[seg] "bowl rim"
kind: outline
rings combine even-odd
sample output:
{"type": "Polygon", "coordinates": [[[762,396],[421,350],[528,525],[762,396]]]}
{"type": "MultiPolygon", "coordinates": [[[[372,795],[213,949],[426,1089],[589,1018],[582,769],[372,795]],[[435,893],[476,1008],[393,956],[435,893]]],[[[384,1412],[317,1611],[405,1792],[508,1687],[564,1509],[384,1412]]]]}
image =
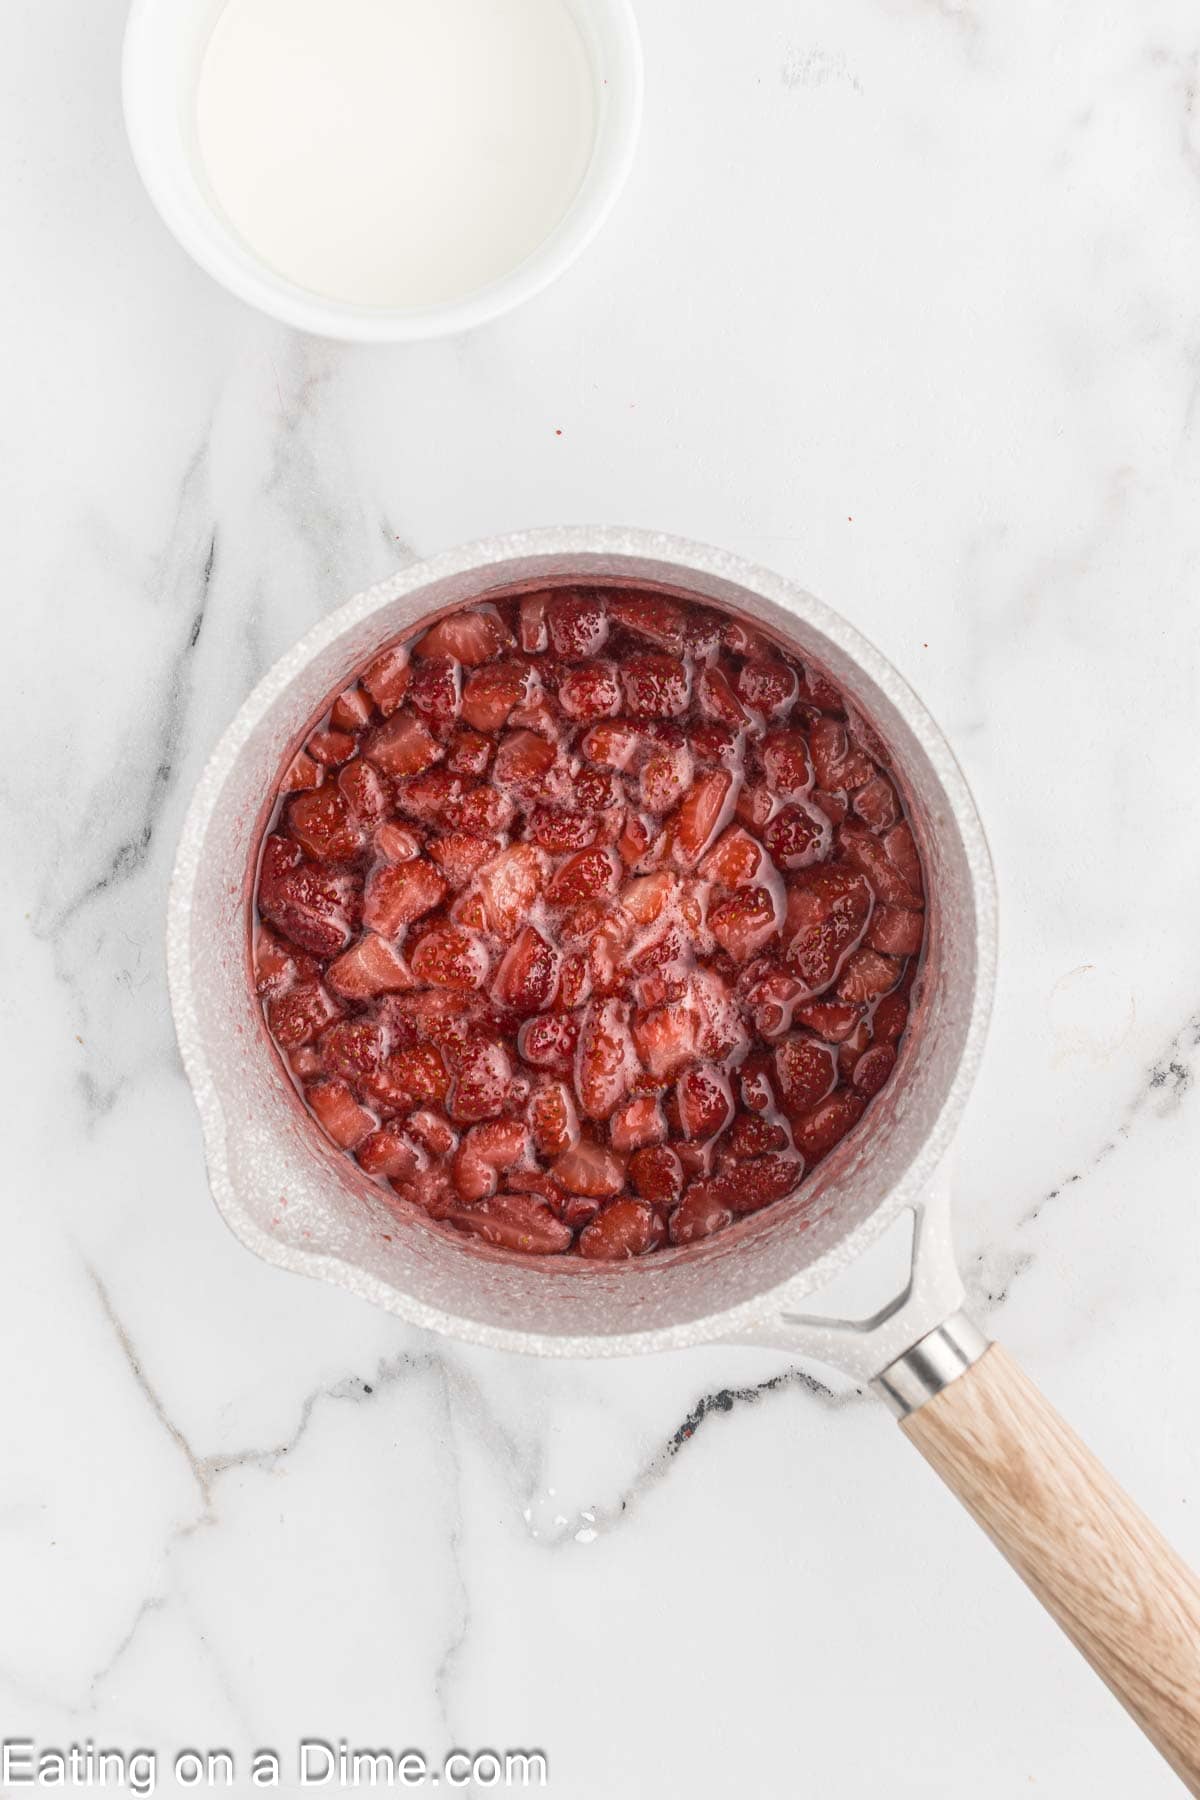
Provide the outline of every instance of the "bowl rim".
{"type": "Polygon", "coordinates": [[[325,297],[278,274],[242,241],[203,194],[212,231],[206,231],[170,176],[147,94],[154,69],[145,41],[150,19],[165,0],[131,0],[123,40],[121,70],[122,111],[131,155],[146,192],[166,228],[195,263],[227,291],[270,317],[313,335],[345,342],[384,343],[414,342],[462,334],[507,313],[544,290],[573,264],[597,236],[624,188],[635,158],[644,101],[644,57],[632,0],[602,0],[612,27],[615,60],[626,78],[623,90],[606,81],[612,123],[597,130],[592,160],[568,208],[550,234],[514,268],[482,288],[453,300],[408,309],[367,306],[325,297]]]}
{"type": "Polygon", "coordinates": [[[166,926],[168,987],[181,1057],[200,1114],[210,1188],[218,1209],[238,1240],[270,1264],[345,1288],[417,1326],[484,1347],[558,1356],[608,1357],[726,1341],[747,1341],[859,1257],[905,1210],[915,1208],[935,1182],[978,1072],[993,1001],[997,942],[997,897],[992,860],[973,796],[948,741],[908,682],[858,628],[791,580],[715,546],[645,529],[596,526],[550,526],[474,541],[415,561],[345,601],[315,623],[259,680],[219,739],[195,787],[180,834],[168,897],[166,926]],[[841,648],[896,703],[942,784],[963,844],[975,907],[975,966],[968,1021],[958,1065],[926,1136],[901,1178],[864,1219],[803,1271],[729,1308],[685,1321],[634,1332],[576,1335],[517,1330],[439,1309],[342,1258],[275,1240],[245,1210],[230,1172],[225,1116],[218,1087],[196,1029],[190,946],[190,913],[199,849],[225,782],[252,731],[294,678],[297,669],[373,613],[432,582],[539,555],[563,558],[603,555],[658,560],[680,569],[736,583],[794,612],[841,648]]]}

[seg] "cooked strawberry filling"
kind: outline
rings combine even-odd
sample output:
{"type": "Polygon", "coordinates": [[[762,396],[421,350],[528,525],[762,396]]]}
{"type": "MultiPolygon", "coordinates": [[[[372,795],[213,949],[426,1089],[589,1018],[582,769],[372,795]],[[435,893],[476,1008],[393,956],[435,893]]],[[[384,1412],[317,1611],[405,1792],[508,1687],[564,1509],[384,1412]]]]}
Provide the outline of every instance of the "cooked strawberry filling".
{"type": "Polygon", "coordinates": [[[388,1202],[512,1251],[617,1259],[693,1243],[790,1194],[855,1124],[892,1075],[925,934],[922,864],[883,745],[826,678],[738,618],[683,599],[625,590],[533,591],[456,613],[386,649],[333,701],[285,772],[258,869],[253,965],[269,1031],[320,1128],[377,1183],[388,1202]]]}

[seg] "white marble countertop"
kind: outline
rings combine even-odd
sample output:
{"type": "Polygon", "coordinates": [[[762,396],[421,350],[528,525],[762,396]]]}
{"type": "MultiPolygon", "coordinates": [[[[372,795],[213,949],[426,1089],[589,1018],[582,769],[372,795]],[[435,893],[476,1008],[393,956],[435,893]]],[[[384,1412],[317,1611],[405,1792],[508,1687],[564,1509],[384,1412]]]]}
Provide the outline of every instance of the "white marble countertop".
{"type": "Polygon", "coordinates": [[[265,667],[324,610],[413,555],[523,524],[596,521],[648,525],[718,542],[793,575],[863,626],[912,680],[956,743],[990,829],[1001,887],[1003,946],[997,1016],[958,1154],[959,1240],[975,1305],[1188,1557],[1200,1562],[1199,1208],[1200,933],[1196,930],[1200,377],[1200,26],[1183,0],[1046,10],[1029,0],[761,1],[743,10],[639,0],[649,70],[644,140],[630,188],[598,243],[557,288],[467,340],[384,351],[306,342],[227,299],[168,240],[132,173],[118,114],[122,0],[25,0],[11,10],[3,72],[4,529],[9,696],[3,779],[6,1244],[0,1480],[0,1736],[250,1753],[340,1734],[357,1746],[542,1746],[561,1800],[1042,1794],[1060,1800],[1178,1792],[1151,1750],[873,1404],[783,1355],[720,1349],[620,1364],[547,1366],[433,1340],[337,1292],[263,1267],[227,1233],[208,1197],[197,1122],[172,1041],[161,948],[165,884],[187,794],[221,728],[265,667]]]}

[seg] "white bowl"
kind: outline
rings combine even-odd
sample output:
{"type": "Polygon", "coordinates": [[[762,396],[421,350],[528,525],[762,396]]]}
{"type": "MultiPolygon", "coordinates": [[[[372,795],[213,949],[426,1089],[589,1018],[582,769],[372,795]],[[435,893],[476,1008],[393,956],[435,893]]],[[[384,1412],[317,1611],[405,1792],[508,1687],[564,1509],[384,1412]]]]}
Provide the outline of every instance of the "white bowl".
{"type": "Polygon", "coordinates": [[[133,0],[126,29],[123,60],[123,102],[127,133],[136,167],[163,221],[194,260],[228,290],[273,317],[310,333],[344,340],[399,342],[462,333],[513,308],[554,281],[583,251],[607,217],[631,168],[640,122],[643,85],[641,46],[629,0],[566,0],[587,47],[595,84],[596,134],[589,166],[570,207],[550,235],[519,265],[492,283],[456,300],[416,308],[385,308],[331,300],[289,281],[256,256],[226,220],[206,180],[197,145],[195,98],[201,60],[224,0],[133,0]]]}

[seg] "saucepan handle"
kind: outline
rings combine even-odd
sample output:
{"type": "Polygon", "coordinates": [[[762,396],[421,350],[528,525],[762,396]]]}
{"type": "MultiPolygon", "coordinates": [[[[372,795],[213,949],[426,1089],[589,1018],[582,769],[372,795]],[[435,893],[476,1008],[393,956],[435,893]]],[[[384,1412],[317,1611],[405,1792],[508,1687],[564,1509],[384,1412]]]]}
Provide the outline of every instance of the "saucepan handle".
{"type": "Polygon", "coordinates": [[[901,1414],[901,1428],[989,1536],[1195,1796],[1200,1794],[1200,1582],[1003,1349],[994,1343],[956,1370],[951,1349],[946,1383],[924,1398],[920,1370],[887,1370],[875,1383],[901,1414]]]}

